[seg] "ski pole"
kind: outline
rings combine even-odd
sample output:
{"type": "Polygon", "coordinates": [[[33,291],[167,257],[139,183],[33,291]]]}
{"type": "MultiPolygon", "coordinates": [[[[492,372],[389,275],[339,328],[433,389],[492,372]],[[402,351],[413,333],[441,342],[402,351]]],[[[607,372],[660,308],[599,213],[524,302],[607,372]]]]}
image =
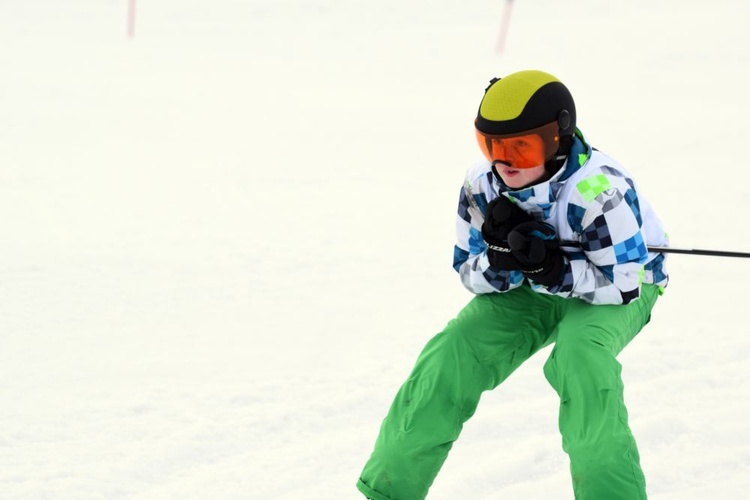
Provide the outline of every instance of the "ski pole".
{"type": "MultiPolygon", "coordinates": [[[[682,254],[725,257],[750,258],[750,253],[746,252],[725,251],[687,248],[663,247],[658,247],[648,246],[648,251],[652,252],[682,254]]],[[[560,246],[564,247],[579,248],[582,246],[578,241],[565,240],[560,242],[560,246]]]]}

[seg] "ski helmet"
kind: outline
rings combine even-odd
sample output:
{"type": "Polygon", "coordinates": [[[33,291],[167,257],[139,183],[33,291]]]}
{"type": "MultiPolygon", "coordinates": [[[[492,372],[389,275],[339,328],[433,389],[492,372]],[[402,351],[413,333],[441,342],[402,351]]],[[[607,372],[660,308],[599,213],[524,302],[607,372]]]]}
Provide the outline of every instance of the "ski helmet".
{"type": "Polygon", "coordinates": [[[479,146],[489,161],[511,164],[518,168],[530,168],[550,161],[559,152],[561,142],[568,145],[576,129],[576,113],[574,101],[568,89],[553,75],[538,70],[527,70],[514,73],[503,78],[493,79],[487,88],[480,104],[475,124],[479,146]],[[536,147],[536,151],[526,152],[516,150],[510,151],[505,148],[510,148],[508,138],[522,138],[529,139],[522,144],[530,143],[536,147]]]}

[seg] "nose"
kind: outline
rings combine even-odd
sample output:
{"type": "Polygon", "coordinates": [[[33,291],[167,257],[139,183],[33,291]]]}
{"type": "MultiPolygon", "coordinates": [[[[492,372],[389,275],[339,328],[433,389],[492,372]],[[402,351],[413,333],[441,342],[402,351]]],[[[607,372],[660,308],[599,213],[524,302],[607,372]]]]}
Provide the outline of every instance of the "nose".
{"type": "Polygon", "coordinates": [[[495,160],[494,160],[492,164],[494,168],[495,167],[498,165],[502,165],[508,167],[512,167],[512,164],[506,161],[498,159],[495,160]]]}
{"type": "Polygon", "coordinates": [[[503,163],[509,165],[518,159],[518,153],[515,148],[511,147],[503,140],[493,140],[493,154],[494,158],[499,160],[503,163]]]}

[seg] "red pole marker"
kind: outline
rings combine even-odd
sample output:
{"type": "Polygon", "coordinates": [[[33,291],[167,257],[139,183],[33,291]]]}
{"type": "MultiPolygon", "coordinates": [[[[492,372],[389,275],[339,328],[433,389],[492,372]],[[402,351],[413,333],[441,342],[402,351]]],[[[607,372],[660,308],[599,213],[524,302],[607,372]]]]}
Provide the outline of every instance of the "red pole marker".
{"type": "Polygon", "coordinates": [[[135,34],[135,22],[136,4],[136,0],[128,0],[127,26],[127,34],[128,38],[133,39],[135,34]]]}
{"type": "Polygon", "coordinates": [[[501,54],[503,53],[507,36],[511,14],[512,4],[512,0],[506,0],[501,28],[498,39],[497,48],[498,53],[501,54]]]}

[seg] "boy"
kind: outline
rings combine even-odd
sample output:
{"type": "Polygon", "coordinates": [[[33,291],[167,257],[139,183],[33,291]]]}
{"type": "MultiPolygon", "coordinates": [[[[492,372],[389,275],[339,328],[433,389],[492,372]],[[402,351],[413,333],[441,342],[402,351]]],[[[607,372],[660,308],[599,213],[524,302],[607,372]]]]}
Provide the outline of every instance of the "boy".
{"type": "Polygon", "coordinates": [[[469,170],[459,199],[454,266],[464,286],[476,295],[446,328],[426,344],[411,374],[398,393],[384,421],[372,455],[356,486],[367,497],[374,500],[423,500],[465,422],[473,415],[482,392],[497,387],[522,363],[543,347],[556,344],[544,366],[544,375],[560,397],[559,424],[564,450],[569,456],[575,499],[637,500],[646,498],[645,482],[635,441],[628,424],[618,354],[650,319],[651,310],[667,282],[664,254],[649,252],[647,246],[665,246],[667,241],[662,225],[621,164],[589,146],[576,126],[575,102],[567,88],[555,76],[531,69],[493,80],[482,98],[475,124],[477,139],[486,160],[469,170]]]}

